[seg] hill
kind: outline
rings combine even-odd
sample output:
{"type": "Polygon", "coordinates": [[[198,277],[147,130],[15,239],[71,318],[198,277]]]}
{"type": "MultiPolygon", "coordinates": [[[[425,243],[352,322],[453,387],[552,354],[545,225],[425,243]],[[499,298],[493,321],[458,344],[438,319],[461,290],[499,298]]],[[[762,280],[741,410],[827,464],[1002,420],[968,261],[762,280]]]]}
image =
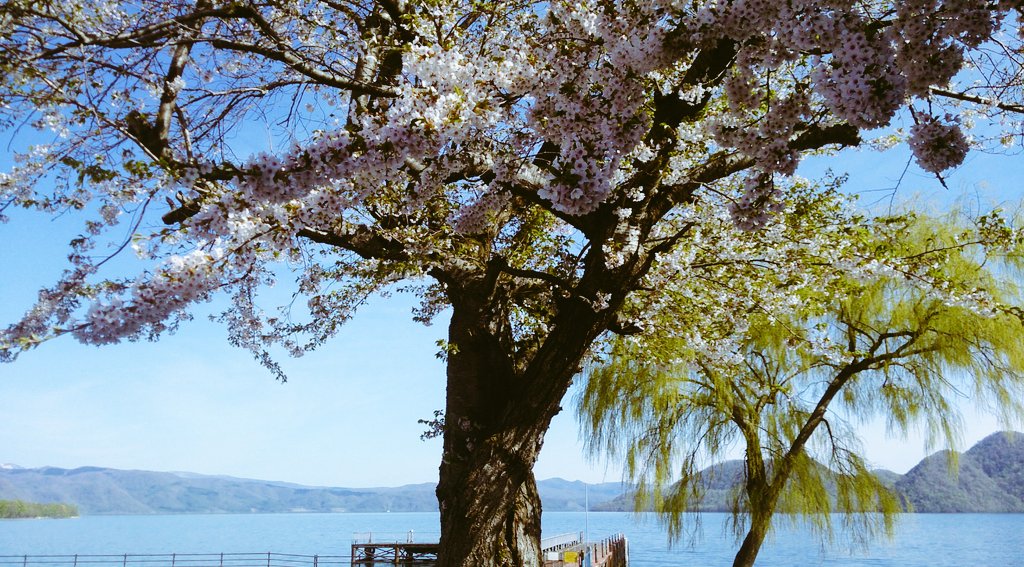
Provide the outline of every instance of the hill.
{"type": "MultiPolygon", "coordinates": [[[[696,510],[706,512],[731,512],[730,497],[735,489],[739,487],[742,482],[744,464],[742,460],[728,460],[704,469],[700,474],[704,489],[704,497],[696,510]]],[[[634,496],[633,492],[627,492],[605,503],[594,507],[594,511],[634,511],[634,496]]]]}
{"type": "MultiPolygon", "coordinates": [[[[904,476],[887,470],[874,471],[884,483],[893,488],[900,494],[910,511],[920,512],[972,513],[1024,512],[1024,434],[1012,432],[999,432],[985,438],[963,454],[956,455],[958,468],[955,472],[950,466],[951,452],[940,451],[925,458],[904,476]]],[[[742,460],[722,462],[699,473],[705,482],[706,497],[697,510],[716,512],[730,512],[727,496],[742,483],[742,460]]],[[[633,511],[633,493],[625,493],[606,503],[594,508],[605,511],[633,511]]]]}
{"type": "Polygon", "coordinates": [[[623,487],[622,483],[610,483],[588,484],[581,481],[570,481],[559,478],[553,478],[538,482],[538,490],[541,497],[543,509],[547,511],[583,511],[587,509],[594,510],[595,506],[611,500],[622,493],[623,487]]]}
{"type": "Polygon", "coordinates": [[[954,470],[951,466],[952,452],[942,451],[927,457],[895,483],[896,489],[910,505],[913,510],[919,512],[1024,512],[1024,434],[1010,432],[1001,432],[988,436],[956,459],[958,468],[954,470]]]}
{"type": "MultiPolygon", "coordinates": [[[[370,488],[364,489],[313,487],[277,482],[182,473],[123,470],[95,467],[68,469],[49,467],[33,469],[5,466],[0,469],[0,499],[67,502],[76,505],[82,514],[230,513],[436,511],[437,505],[433,484],[427,483],[391,488],[370,488]]],[[[539,482],[538,487],[546,510],[556,511],[584,510],[588,489],[591,503],[607,501],[623,491],[619,483],[608,483],[588,486],[581,482],[553,479],[539,482]]]]}

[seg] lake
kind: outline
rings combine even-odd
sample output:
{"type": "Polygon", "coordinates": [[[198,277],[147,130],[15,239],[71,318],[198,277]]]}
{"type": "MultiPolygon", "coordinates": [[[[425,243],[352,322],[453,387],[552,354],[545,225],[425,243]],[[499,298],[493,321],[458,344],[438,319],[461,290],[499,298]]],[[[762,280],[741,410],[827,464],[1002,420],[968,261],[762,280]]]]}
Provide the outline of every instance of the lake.
{"type": "MultiPolygon", "coordinates": [[[[270,552],[306,555],[348,555],[353,534],[359,532],[402,534],[413,531],[418,541],[435,537],[439,530],[437,513],[384,513],[380,514],[302,514],[91,516],[65,520],[0,520],[0,555],[140,554],[270,552]]],[[[801,528],[781,527],[759,555],[758,566],[779,567],[818,565],[916,567],[961,566],[1024,567],[1024,514],[921,514],[902,516],[894,540],[876,540],[866,549],[840,541],[824,548],[813,534],[801,528]]],[[[737,543],[724,529],[725,514],[704,514],[702,536],[694,545],[667,546],[665,532],[653,516],[613,513],[552,512],[544,515],[544,536],[588,530],[592,541],[620,532],[629,538],[631,567],[704,566],[730,565],[737,543]]]]}

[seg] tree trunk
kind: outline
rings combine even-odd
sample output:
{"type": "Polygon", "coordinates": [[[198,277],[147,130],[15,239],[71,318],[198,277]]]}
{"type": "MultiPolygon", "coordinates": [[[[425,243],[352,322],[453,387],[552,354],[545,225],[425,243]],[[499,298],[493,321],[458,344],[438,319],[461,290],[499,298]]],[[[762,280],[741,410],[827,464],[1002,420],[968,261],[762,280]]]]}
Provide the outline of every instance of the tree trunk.
{"type": "Polygon", "coordinates": [[[743,542],[734,559],[733,567],[753,567],[757,556],[767,534],[770,524],[771,518],[771,514],[766,516],[760,515],[752,515],[750,528],[743,542]]]}
{"type": "MultiPolygon", "coordinates": [[[[443,453],[437,495],[442,518],[438,567],[540,567],[541,504],[532,469],[541,450],[545,434],[593,341],[608,327],[624,297],[614,297],[609,308],[598,311],[587,297],[597,297],[596,289],[625,289],[639,278],[647,264],[618,276],[624,281],[598,282],[596,276],[582,279],[575,295],[556,299],[546,333],[533,347],[516,342],[514,324],[509,312],[510,296],[516,290],[496,284],[500,272],[490,263],[483,274],[446,275],[443,280],[453,309],[450,323],[443,453]]],[[[599,274],[604,274],[604,255],[594,248],[586,261],[599,274]]]]}
{"type": "Polygon", "coordinates": [[[530,388],[511,360],[497,333],[488,326],[482,310],[456,302],[449,329],[449,342],[453,347],[448,357],[444,447],[437,493],[441,515],[441,541],[438,566],[443,567],[540,567],[541,504],[532,470],[551,419],[559,410],[559,403],[572,380],[572,371],[553,371],[544,377],[548,384],[558,385],[542,393],[530,388]]]}
{"type": "Polygon", "coordinates": [[[516,452],[517,441],[505,436],[506,442],[494,440],[474,451],[474,458],[464,463],[443,462],[441,469],[441,481],[437,490],[441,511],[441,543],[438,566],[443,567],[540,567],[541,503],[531,468],[509,456],[516,452]]]}

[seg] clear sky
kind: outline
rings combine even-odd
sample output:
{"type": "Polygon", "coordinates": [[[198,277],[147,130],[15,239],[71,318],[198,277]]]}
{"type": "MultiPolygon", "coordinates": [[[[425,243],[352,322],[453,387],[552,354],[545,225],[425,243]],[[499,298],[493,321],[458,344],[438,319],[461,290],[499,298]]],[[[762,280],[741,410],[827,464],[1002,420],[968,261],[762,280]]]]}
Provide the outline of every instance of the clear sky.
{"type": "MultiPolygon", "coordinates": [[[[64,467],[93,466],[227,475],[328,486],[369,487],[436,481],[441,448],[440,440],[420,441],[424,426],[416,422],[444,406],[444,366],[435,356],[435,340],[445,337],[445,318],[427,328],[410,320],[411,298],[398,296],[371,302],[324,348],[303,358],[282,360],[291,381],[279,384],[245,352],[227,345],[225,329],[204,319],[215,305],[199,311],[195,321],[157,343],[131,343],[101,348],[82,346],[66,338],[50,342],[0,370],[0,462],[32,467],[48,465],[64,467]]],[[[39,286],[51,283],[61,270],[66,244],[79,228],[68,219],[0,224],[0,324],[6,325],[24,313],[39,286]]],[[[1024,159],[973,154],[966,165],[948,178],[949,191],[912,165],[892,199],[898,202],[916,195],[940,208],[963,196],[983,203],[1019,198],[1024,177],[1024,159]]],[[[536,470],[538,478],[560,477],[595,482],[620,480],[620,471],[614,464],[590,463],[583,453],[569,399],[553,424],[536,470]]],[[[904,151],[884,153],[852,152],[832,164],[837,171],[850,171],[849,190],[863,194],[863,203],[886,206],[908,159],[904,151]]],[[[871,423],[862,429],[867,457],[876,465],[903,473],[927,454],[921,438],[914,433],[907,439],[887,439],[882,425],[871,423]]],[[[964,448],[999,428],[995,419],[969,413],[964,448]]],[[[812,162],[804,170],[812,173],[820,165],[812,162]]]]}

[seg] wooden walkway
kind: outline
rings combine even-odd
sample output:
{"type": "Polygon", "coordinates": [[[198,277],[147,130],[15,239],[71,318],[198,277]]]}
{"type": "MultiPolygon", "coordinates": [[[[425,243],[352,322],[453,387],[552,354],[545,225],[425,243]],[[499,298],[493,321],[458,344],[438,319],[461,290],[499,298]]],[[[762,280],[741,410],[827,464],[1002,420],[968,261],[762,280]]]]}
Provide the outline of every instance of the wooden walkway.
{"type": "MultiPolygon", "coordinates": [[[[543,560],[543,567],[628,567],[628,546],[625,536],[619,534],[596,543],[585,543],[581,534],[565,534],[543,539],[541,543],[543,560]]],[[[414,542],[413,532],[409,532],[402,542],[399,538],[377,535],[375,542],[374,534],[358,534],[353,539],[351,561],[352,565],[393,564],[418,565],[431,565],[436,563],[439,544],[434,542],[414,542]]]]}
{"type": "Polygon", "coordinates": [[[628,543],[624,535],[618,534],[596,543],[586,543],[582,541],[582,537],[578,540],[567,544],[555,549],[545,549],[543,567],[628,567],[628,543]]]}

